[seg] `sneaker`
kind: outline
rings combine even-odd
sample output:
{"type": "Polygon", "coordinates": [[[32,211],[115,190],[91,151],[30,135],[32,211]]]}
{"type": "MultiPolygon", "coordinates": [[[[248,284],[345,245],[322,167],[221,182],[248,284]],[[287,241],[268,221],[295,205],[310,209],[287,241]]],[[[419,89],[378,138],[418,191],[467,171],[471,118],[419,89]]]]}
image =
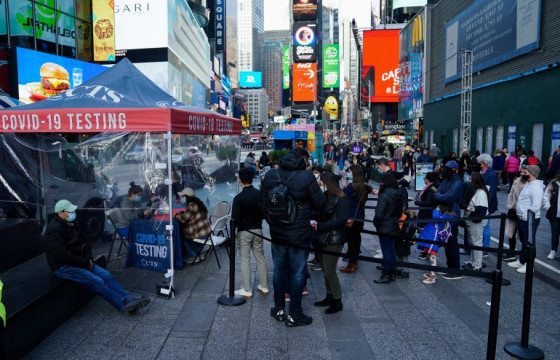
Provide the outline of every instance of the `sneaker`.
{"type": "Polygon", "coordinates": [[[459,251],[460,255],[470,255],[470,251],[466,249],[462,248],[461,247],[459,251]]]}
{"type": "Polygon", "coordinates": [[[307,263],[309,265],[315,265],[319,263],[319,262],[317,258],[313,258],[312,260],[308,260],[307,263]]]}
{"type": "Polygon", "coordinates": [[[269,293],[269,289],[267,287],[263,287],[259,284],[256,289],[264,295],[268,295],[269,293]]]}
{"type": "Polygon", "coordinates": [[[509,262],[507,265],[514,268],[519,268],[523,266],[523,265],[519,260],[515,260],[517,261],[509,262]]]}
{"type": "Polygon", "coordinates": [[[482,256],[483,258],[487,258],[488,256],[488,252],[484,251],[482,256]]]}
{"type": "Polygon", "coordinates": [[[237,290],[233,293],[236,295],[243,297],[247,299],[251,299],[253,296],[252,291],[246,291],[246,290],[242,288],[242,289],[237,290]]]}
{"type": "MultiPolygon", "coordinates": [[[[422,275],[424,276],[422,277],[427,278],[432,276],[432,273],[431,272],[427,272],[422,275]]],[[[434,273],[433,275],[435,275],[434,273]]]]}
{"type": "Polygon", "coordinates": [[[146,307],[150,303],[150,299],[145,296],[142,296],[142,297],[138,299],[134,298],[128,300],[121,310],[124,312],[133,313],[142,308],[146,307]]]}
{"type": "Polygon", "coordinates": [[[516,256],[514,255],[506,255],[503,259],[503,261],[509,262],[514,261],[516,260],[516,256]]]}
{"type": "Polygon", "coordinates": [[[446,273],[442,275],[442,278],[449,280],[458,280],[462,279],[462,275],[456,274],[446,273]]]}
{"type": "Polygon", "coordinates": [[[304,286],[303,292],[302,290],[302,295],[308,295],[309,293],[306,286],[305,288],[304,286]]]}
{"type": "Polygon", "coordinates": [[[273,307],[272,309],[271,307],[270,315],[278,321],[281,322],[285,322],[286,320],[286,316],[285,312],[283,308],[279,308],[273,307]]]}
{"type": "Polygon", "coordinates": [[[462,266],[463,271],[464,270],[471,271],[482,271],[482,269],[481,267],[477,268],[470,262],[466,263],[462,266]]]}
{"type": "Polygon", "coordinates": [[[288,315],[285,324],[288,327],[293,327],[310,325],[313,321],[312,317],[306,315],[302,313],[300,313],[296,315],[288,315]]]}
{"type": "Polygon", "coordinates": [[[402,269],[397,269],[395,272],[395,278],[400,279],[405,279],[409,278],[410,275],[409,272],[402,269]]]}
{"type": "Polygon", "coordinates": [[[422,283],[427,284],[434,284],[436,281],[436,275],[434,274],[428,274],[428,275],[423,281],[422,279],[422,283]]]}
{"type": "Polygon", "coordinates": [[[378,254],[374,255],[374,258],[381,259],[383,258],[383,254],[381,253],[376,253],[378,254]]]}
{"type": "Polygon", "coordinates": [[[552,250],[551,250],[549,254],[547,255],[547,259],[552,260],[554,260],[556,255],[556,251],[552,250]]]}
{"type": "Polygon", "coordinates": [[[287,292],[285,295],[285,301],[287,302],[291,300],[290,297],[290,296],[287,292]]]}
{"type": "Polygon", "coordinates": [[[526,272],[526,264],[523,265],[515,270],[518,271],[516,272],[523,274],[527,273],[526,272]]]}
{"type": "Polygon", "coordinates": [[[421,260],[426,260],[428,257],[428,253],[424,252],[420,252],[422,253],[418,254],[417,258],[421,260]]]}
{"type": "Polygon", "coordinates": [[[320,264],[314,264],[316,265],[312,265],[311,268],[312,271],[322,271],[322,268],[320,264]]]}

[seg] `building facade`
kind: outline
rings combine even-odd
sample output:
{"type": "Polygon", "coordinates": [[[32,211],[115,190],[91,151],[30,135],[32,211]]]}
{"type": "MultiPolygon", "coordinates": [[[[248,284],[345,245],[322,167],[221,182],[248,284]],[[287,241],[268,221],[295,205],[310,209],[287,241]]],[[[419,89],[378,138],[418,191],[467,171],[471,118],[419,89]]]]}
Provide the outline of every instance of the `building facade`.
{"type": "Polygon", "coordinates": [[[237,20],[238,24],[237,28],[238,44],[238,71],[262,71],[262,48],[264,40],[264,0],[237,0],[237,20]]]}
{"type": "Polygon", "coordinates": [[[263,86],[265,89],[268,96],[268,107],[274,114],[282,108],[282,56],[283,46],[281,42],[265,42],[263,50],[264,59],[263,76],[263,86]]]}
{"type": "Polygon", "coordinates": [[[236,92],[243,94],[246,100],[247,107],[247,111],[251,116],[250,120],[250,124],[252,132],[256,132],[256,126],[261,128],[268,123],[268,98],[265,88],[260,89],[245,89],[239,90],[236,92]]]}

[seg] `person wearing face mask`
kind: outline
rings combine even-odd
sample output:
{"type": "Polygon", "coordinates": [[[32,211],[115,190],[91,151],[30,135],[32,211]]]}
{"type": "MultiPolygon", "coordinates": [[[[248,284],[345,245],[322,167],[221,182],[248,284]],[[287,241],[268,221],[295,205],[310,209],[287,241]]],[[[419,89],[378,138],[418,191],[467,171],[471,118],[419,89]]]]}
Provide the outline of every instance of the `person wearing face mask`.
{"type": "Polygon", "coordinates": [[[150,299],[146,297],[136,299],[132,297],[116,282],[111,273],[94,263],[91,249],[75,223],[77,206],[66,200],[60,200],[55,205],[55,217],[48,223],[45,234],[46,254],[48,264],[57,277],[75,282],[100,295],[120,312],[132,313],[150,304],[150,299]]]}
{"type": "Polygon", "coordinates": [[[211,227],[208,218],[208,210],[202,201],[194,195],[194,189],[187,187],[177,194],[181,197],[181,203],[186,205],[186,210],[178,213],[173,218],[180,223],[181,232],[185,239],[183,243],[187,257],[185,263],[193,264],[195,257],[197,262],[205,258],[201,255],[197,258],[198,249],[193,240],[204,238],[211,233],[211,227]]]}
{"type": "Polygon", "coordinates": [[[128,227],[131,220],[139,219],[150,216],[150,209],[146,208],[141,205],[143,190],[141,186],[137,185],[133,182],[131,182],[127,195],[122,201],[120,206],[121,212],[120,221],[118,225],[120,233],[126,238],[128,231],[128,227]]]}

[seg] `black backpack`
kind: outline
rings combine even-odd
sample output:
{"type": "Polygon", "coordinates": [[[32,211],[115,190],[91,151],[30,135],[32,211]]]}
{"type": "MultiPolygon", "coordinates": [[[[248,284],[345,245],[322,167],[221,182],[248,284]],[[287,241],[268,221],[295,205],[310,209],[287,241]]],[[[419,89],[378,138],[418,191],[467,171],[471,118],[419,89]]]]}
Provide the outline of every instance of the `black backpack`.
{"type": "Polygon", "coordinates": [[[289,193],[289,189],[287,184],[296,173],[295,171],[289,176],[287,180],[283,180],[278,169],[275,170],[277,178],[276,185],[271,189],[266,192],[266,205],[265,203],[266,219],[270,226],[283,226],[292,224],[295,222],[297,210],[297,204],[289,193]]]}

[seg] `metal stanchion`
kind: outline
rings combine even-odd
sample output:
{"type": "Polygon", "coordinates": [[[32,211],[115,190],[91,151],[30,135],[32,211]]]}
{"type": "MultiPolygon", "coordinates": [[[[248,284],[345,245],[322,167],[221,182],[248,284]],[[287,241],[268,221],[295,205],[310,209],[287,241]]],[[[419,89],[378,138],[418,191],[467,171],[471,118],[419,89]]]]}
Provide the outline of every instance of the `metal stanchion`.
{"type": "Polygon", "coordinates": [[[505,352],[513,357],[521,359],[534,360],[544,359],[544,352],[540,349],[529,344],[530,316],[531,312],[532,292],[533,280],[534,260],[536,256],[534,233],[533,231],[535,215],[533,211],[529,210],[528,217],[528,237],[527,241],[528,251],[528,257],[526,263],[526,270],[523,312],[522,329],[521,342],[509,342],[504,347],[505,352]]]}
{"type": "MultiPolygon", "coordinates": [[[[505,236],[505,225],[506,217],[504,213],[502,213],[500,219],[500,229],[498,250],[497,257],[497,269],[500,270],[502,269],[503,255],[503,248],[505,236]]],[[[502,286],[507,286],[511,285],[511,281],[502,277],[502,278],[501,282],[502,286]]],[[[489,279],[486,279],[487,282],[493,284],[493,280],[489,279]]]]}
{"type": "Polygon", "coordinates": [[[230,239],[230,250],[229,254],[230,258],[229,260],[230,264],[229,269],[229,290],[227,295],[225,294],[218,298],[218,303],[222,305],[229,306],[236,306],[244,304],[247,300],[245,298],[238,296],[234,295],[235,277],[235,239],[236,231],[235,224],[234,220],[231,220],[230,223],[231,234],[230,239]]]}
{"type": "Polygon", "coordinates": [[[487,346],[487,360],[494,360],[496,355],[497,339],[498,327],[500,304],[502,280],[504,279],[502,277],[503,273],[499,268],[493,271],[492,284],[493,282],[492,289],[491,304],[489,324],[489,328],[487,346]]]}

